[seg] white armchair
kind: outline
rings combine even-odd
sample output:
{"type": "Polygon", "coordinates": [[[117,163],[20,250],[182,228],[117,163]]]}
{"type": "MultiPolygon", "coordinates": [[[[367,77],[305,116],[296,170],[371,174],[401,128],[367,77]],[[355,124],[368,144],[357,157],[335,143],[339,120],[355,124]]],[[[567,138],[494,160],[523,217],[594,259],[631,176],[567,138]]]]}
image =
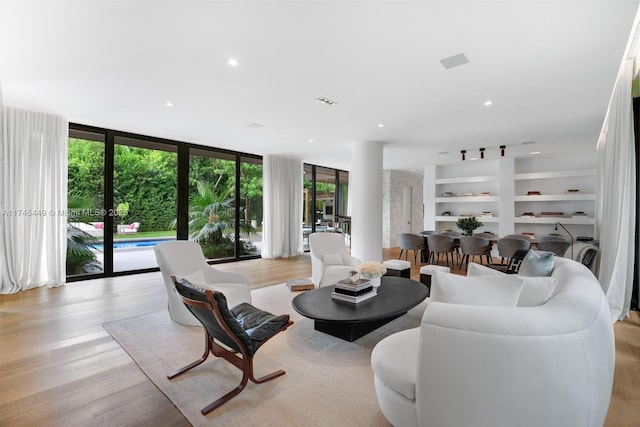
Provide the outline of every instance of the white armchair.
{"type": "Polygon", "coordinates": [[[227,297],[228,306],[232,307],[243,302],[251,303],[249,280],[241,274],[220,271],[208,265],[200,247],[196,242],[180,240],[159,244],[154,247],[155,255],[163,277],[168,297],[168,307],[171,319],[178,323],[185,325],[201,326],[200,322],[190,313],[174,290],[174,286],[171,276],[175,276],[179,279],[183,278],[201,288],[215,290],[223,293],[227,297]]]}
{"type": "Polygon", "coordinates": [[[344,241],[344,235],[337,233],[322,232],[320,233],[314,233],[309,236],[309,241],[312,264],[312,280],[316,287],[327,286],[335,284],[338,280],[347,279],[350,271],[354,270],[361,261],[347,253],[344,241]]]}

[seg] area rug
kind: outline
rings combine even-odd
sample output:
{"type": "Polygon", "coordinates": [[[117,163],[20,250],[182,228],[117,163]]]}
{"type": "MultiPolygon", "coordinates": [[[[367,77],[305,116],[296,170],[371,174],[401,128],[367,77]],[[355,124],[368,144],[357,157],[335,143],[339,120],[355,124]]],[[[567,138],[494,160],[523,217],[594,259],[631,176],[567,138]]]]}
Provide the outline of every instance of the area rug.
{"type": "Polygon", "coordinates": [[[206,416],[200,413],[201,409],[238,385],[242,373],[226,361],[210,356],[205,363],[172,380],[167,379],[167,374],[199,358],[205,348],[202,328],[183,326],[172,322],[166,311],[149,313],[103,324],[105,328],[156,386],[167,396],[194,426],[225,426],[230,425],[259,426],[388,426],[376,399],[370,360],[371,351],[377,342],[394,332],[418,326],[425,308],[425,302],[397,319],[353,342],[348,342],[314,330],[312,320],[302,317],[292,309],[291,300],[297,293],[290,292],[285,284],[252,290],[253,305],[276,314],[290,313],[294,325],[265,344],[257,353],[254,361],[256,377],[283,368],[287,374],[264,384],[249,383],[241,394],[206,416]]]}

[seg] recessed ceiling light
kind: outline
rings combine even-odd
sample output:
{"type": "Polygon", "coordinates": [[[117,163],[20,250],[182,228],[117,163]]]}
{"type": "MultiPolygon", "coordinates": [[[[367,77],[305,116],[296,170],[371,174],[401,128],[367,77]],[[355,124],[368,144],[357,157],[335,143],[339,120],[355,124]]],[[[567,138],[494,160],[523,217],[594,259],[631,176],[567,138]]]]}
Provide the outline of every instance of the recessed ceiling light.
{"type": "Polygon", "coordinates": [[[333,106],[334,105],[338,103],[334,101],[325,97],[320,97],[315,99],[327,105],[333,106]]]}
{"type": "Polygon", "coordinates": [[[173,107],[176,105],[172,102],[168,101],[163,104],[167,107],[173,107]]]}
{"type": "Polygon", "coordinates": [[[522,146],[523,145],[535,144],[535,141],[531,140],[533,141],[528,141],[522,142],[522,146]]]}
{"type": "Polygon", "coordinates": [[[309,139],[308,141],[309,143],[313,143],[315,141],[313,139],[309,139]]]}
{"type": "Polygon", "coordinates": [[[539,154],[542,152],[538,151],[533,151],[528,154],[535,155],[539,154]]]}
{"type": "Polygon", "coordinates": [[[492,105],[492,101],[491,100],[487,100],[485,101],[484,102],[484,106],[490,106],[492,105]]]}
{"type": "Polygon", "coordinates": [[[380,123],[377,125],[379,128],[383,128],[384,126],[384,124],[380,123]]]}
{"type": "Polygon", "coordinates": [[[470,161],[480,160],[478,159],[480,158],[475,157],[473,158],[471,158],[470,161]]]}
{"type": "Polygon", "coordinates": [[[230,58],[227,62],[227,66],[228,65],[232,67],[235,67],[239,65],[239,61],[234,58],[230,58]]]}
{"type": "Polygon", "coordinates": [[[447,151],[441,151],[443,152],[438,152],[439,155],[445,155],[450,153],[447,151]]]}

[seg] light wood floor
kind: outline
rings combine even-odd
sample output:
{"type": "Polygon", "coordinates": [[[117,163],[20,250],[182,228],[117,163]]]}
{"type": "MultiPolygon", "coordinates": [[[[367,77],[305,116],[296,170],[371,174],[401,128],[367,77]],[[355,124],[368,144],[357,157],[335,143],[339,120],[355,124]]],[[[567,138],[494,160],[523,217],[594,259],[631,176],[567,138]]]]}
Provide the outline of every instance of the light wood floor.
{"type": "MultiPolygon", "coordinates": [[[[137,366],[102,327],[102,323],[143,313],[166,309],[166,296],[160,272],[114,278],[75,282],[56,289],[40,288],[12,295],[0,295],[0,426],[147,426],[184,426],[190,424],[173,405],[146,377],[137,366]]],[[[640,426],[640,316],[634,311],[631,319],[615,324],[617,356],[614,390],[606,427],[640,426]]],[[[215,266],[223,270],[238,271],[247,275],[255,288],[283,282],[290,278],[310,277],[311,271],[309,255],[277,260],[253,260],[215,266]]],[[[398,249],[384,251],[384,259],[398,258],[398,249]]],[[[419,280],[419,266],[414,266],[411,273],[412,279],[419,280]]]]}

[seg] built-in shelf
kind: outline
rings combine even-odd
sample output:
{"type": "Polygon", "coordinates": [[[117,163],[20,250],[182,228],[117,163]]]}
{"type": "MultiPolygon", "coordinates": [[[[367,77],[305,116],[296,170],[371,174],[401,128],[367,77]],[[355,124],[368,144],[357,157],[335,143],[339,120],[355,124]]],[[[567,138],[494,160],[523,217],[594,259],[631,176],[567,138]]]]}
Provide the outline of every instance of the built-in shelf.
{"type": "Polygon", "coordinates": [[[487,182],[498,181],[499,178],[496,176],[470,176],[468,177],[444,178],[440,178],[435,180],[435,184],[449,184],[466,183],[487,182]]]}
{"type": "Polygon", "coordinates": [[[554,224],[557,222],[559,222],[566,225],[570,224],[579,225],[595,225],[595,219],[587,217],[520,217],[516,217],[514,220],[515,223],[542,224],[554,224]]]}
{"type": "Polygon", "coordinates": [[[514,197],[514,201],[519,202],[528,202],[551,201],[572,201],[587,200],[591,201],[595,200],[595,194],[579,193],[568,193],[566,194],[560,194],[538,195],[517,195],[514,197]]]}
{"type": "Polygon", "coordinates": [[[477,202],[495,202],[499,201],[499,196],[453,196],[451,197],[440,197],[436,198],[436,203],[456,203],[477,202]]]}
{"type": "MultiPolygon", "coordinates": [[[[458,219],[463,218],[467,218],[469,217],[453,216],[436,216],[436,221],[439,222],[457,222],[458,219]]],[[[480,222],[487,223],[498,223],[499,221],[499,217],[490,217],[476,216],[476,217],[480,222]]]]}
{"type": "Polygon", "coordinates": [[[583,177],[596,176],[596,169],[582,169],[578,170],[574,170],[552,171],[546,172],[524,173],[515,174],[514,179],[517,180],[549,179],[565,178],[578,177],[583,177]]]}
{"type": "Polygon", "coordinates": [[[560,153],[537,156],[507,157],[474,162],[467,161],[425,167],[425,229],[455,228],[455,223],[460,218],[459,214],[469,212],[478,216],[482,211],[493,212],[493,217],[476,217],[487,224],[486,228],[500,235],[527,232],[544,235],[549,233],[557,222],[567,226],[574,235],[595,235],[595,208],[597,180],[597,152],[583,150],[570,153],[560,153]],[[566,217],[541,217],[542,212],[562,212],[566,217]],[[520,217],[524,212],[531,212],[538,217],[520,217]],[[572,217],[573,212],[582,212],[587,215],[572,217]],[[541,195],[527,195],[529,191],[538,191],[541,195]],[[455,216],[442,216],[442,212],[452,212],[455,216]],[[446,193],[453,193],[452,197],[442,197],[446,193]],[[474,196],[461,196],[471,192],[474,196]],[[486,191],[489,196],[479,196],[486,191]]]}

